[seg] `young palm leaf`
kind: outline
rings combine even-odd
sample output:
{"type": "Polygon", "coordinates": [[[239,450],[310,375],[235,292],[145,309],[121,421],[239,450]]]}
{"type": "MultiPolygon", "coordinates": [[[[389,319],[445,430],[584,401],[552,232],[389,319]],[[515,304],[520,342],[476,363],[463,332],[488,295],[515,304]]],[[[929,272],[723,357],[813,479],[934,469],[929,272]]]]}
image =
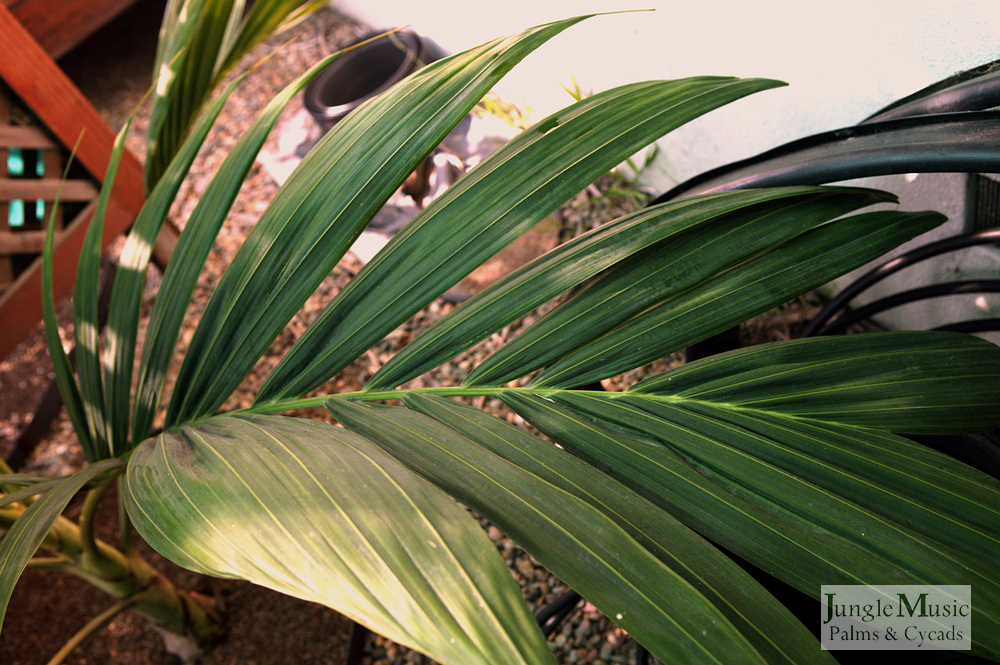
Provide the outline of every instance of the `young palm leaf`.
{"type": "Polygon", "coordinates": [[[273,32],[289,22],[304,16],[325,4],[319,0],[255,0],[247,11],[245,0],[170,0],[165,9],[154,67],[154,76],[158,83],[154,98],[148,134],[148,147],[145,175],[147,191],[152,191],[180,148],[209,96],[219,85],[222,79],[250,50],[273,32]]]}
{"type": "Polygon", "coordinates": [[[76,361],[79,378],[79,390],[88,429],[88,439],[94,442],[95,456],[91,461],[112,456],[113,424],[106,418],[105,397],[100,348],[99,300],[101,272],[101,247],[106,209],[114,186],[116,172],[125,146],[125,140],[131,124],[131,118],[117,135],[95,209],[84,238],[79,260],[73,297],[74,323],[74,338],[76,346],[76,361]]]}
{"type": "MultiPolygon", "coordinates": [[[[164,274],[151,315],[140,367],[132,435],[132,440],[137,443],[148,436],[159,405],[168,367],[171,360],[191,295],[224,221],[259,151],[290,100],[330,63],[342,56],[342,51],[322,60],[290,84],[272,99],[252,125],[240,138],[206,188],[186,224],[164,274]]],[[[172,165],[163,179],[170,177],[176,168],[172,165]]]]}

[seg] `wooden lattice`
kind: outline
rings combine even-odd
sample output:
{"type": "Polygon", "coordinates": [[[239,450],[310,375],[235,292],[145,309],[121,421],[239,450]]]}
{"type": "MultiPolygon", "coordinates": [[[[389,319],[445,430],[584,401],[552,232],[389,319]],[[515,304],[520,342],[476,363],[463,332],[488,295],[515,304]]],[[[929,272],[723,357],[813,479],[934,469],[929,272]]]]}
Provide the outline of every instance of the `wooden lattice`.
{"type": "Polygon", "coordinates": [[[47,225],[51,219],[56,225],[57,238],[67,220],[71,220],[97,198],[97,186],[86,177],[74,177],[62,182],[67,156],[61,143],[51,138],[44,128],[27,113],[12,94],[0,87],[0,293],[6,290],[42,251],[47,225]],[[60,202],[55,205],[57,194],[60,202]]]}

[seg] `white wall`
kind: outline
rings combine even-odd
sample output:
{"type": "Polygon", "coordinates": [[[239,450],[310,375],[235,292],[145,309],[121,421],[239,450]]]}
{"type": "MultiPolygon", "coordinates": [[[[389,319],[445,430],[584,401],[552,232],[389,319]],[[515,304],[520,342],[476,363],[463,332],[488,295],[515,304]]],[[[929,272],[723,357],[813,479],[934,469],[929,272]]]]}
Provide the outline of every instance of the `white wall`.
{"type": "MultiPolygon", "coordinates": [[[[596,91],[635,80],[709,74],[778,78],[791,86],[758,94],[692,123],[661,142],[663,157],[651,184],[658,190],[717,165],[751,155],[797,137],[855,123],[883,105],[960,70],[1000,58],[1000,0],[842,0],[820,3],[803,0],[711,1],[684,3],[656,0],[644,3],[656,10],[595,17],[563,33],[509,74],[500,92],[511,101],[530,105],[541,116],[571,102],[559,83],[569,85],[573,76],[584,90],[596,91]]],[[[577,14],[641,7],[621,0],[505,0],[501,2],[467,0],[338,0],[334,5],[379,28],[408,24],[453,52],[538,23],[577,14]]]]}

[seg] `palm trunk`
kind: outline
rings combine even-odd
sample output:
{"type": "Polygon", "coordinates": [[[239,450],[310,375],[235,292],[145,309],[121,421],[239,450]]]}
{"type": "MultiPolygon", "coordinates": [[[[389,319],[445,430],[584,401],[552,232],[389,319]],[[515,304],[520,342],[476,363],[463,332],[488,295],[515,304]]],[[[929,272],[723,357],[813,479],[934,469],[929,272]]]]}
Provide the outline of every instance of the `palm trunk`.
{"type": "MultiPolygon", "coordinates": [[[[185,659],[200,651],[201,646],[220,637],[223,631],[221,616],[214,600],[204,595],[179,589],[166,577],[134,551],[127,554],[92,536],[89,528],[94,513],[85,509],[79,525],[61,515],[40,546],[54,556],[33,559],[28,566],[32,568],[58,570],[75,575],[99,588],[114,598],[127,602],[128,608],[147,618],[159,629],[169,650],[185,659]]],[[[27,508],[22,503],[0,507],[0,528],[9,528],[27,508]]]]}

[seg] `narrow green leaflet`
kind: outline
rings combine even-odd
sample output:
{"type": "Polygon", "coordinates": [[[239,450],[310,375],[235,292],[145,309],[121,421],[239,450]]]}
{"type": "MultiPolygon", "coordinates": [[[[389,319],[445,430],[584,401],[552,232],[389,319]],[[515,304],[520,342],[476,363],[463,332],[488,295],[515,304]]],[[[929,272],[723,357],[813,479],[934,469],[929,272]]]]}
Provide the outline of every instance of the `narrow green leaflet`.
{"type": "MultiPolygon", "coordinates": [[[[886,251],[942,223],[945,218],[937,213],[910,213],[883,211],[851,216],[819,227],[702,282],[639,313],[585,346],[577,338],[572,350],[537,376],[531,385],[549,387],[583,385],[643,365],[724,330],[883,255],[886,251]]],[[[592,289],[570,302],[564,310],[553,312],[551,318],[578,331],[600,330],[611,312],[631,312],[636,289],[629,289],[637,271],[642,274],[644,262],[656,260],[655,256],[643,256],[611,273],[592,289]]]]}
{"type": "Polygon", "coordinates": [[[168,411],[167,426],[211,415],[230,395],[300,307],[324,279],[395,189],[509,69],[536,47],[582,18],[575,18],[527,30],[516,37],[501,39],[431,64],[360,107],[333,128],[307,156],[262,216],[228,269],[208,305],[184,361],[168,411]]]}
{"type": "Polygon", "coordinates": [[[633,84],[596,94],[552,115],[512,139],[439,197],[388,244],[345,288],[291,349],[259,392],[257,402],[300,396],[328,380],[372,345],[604,173],[667,132],[707,112],[752,93],[782,84],[768,80],[703,77],[687,79],[633,84]]]}
{"type": "MultiPolygon", "coordinates": [[[[748,452],[755,447],[782,447],[790,436],[775,426],[766,431],[773,440],[726,422],[704,408],[700,414],[686,408],[681,399],[672,403],[650,396],[617,396],[557,390],[547,399],[520,394],[505,395],[503,399],[525,418],[568,450],[634,487],[699,532],[813,597],[819,584],[969,584],[976,589],[978,607],[974,611],[973,637],[977,649],[996,657],[1000,652],[1000,595],[996,566],[984,553],[997,544],[997,532],[965,527],[962,540],[977,543],[971,548],[960,542],[943,542],[933,529],[912,529],[876,501],[852,501],[836,482],[818,483],[809,479],[809,472],[798,473],[800,467],[816,467],[808,458],[781,468],[748,452]]],[[[890,494],[899,494],[893,508],[904,507],[911,517],[945,521],[950,517],[940,515],[941,505],[896,489],[890,470],[881,469],[890,494]]],[[[811,447],[829,446],[821,431],[812,429],[811,447]]],[[[985,480],[975,479],[977,484],[994,494],[985,480]]],[[[849,428],[863,441],[866,430],[849,428]]],[[[887,436],[877,432],[871,446],[887,436]]],[[[894,475],[908,475],[904,465],[894,475]]],[[[927,486],[923,492],[941,491],[927,486]]]]}
{"type": "Polygon", "coordinates": [[[0,625],[3,619],[14,587],[21,574],[53,525],[72,498],[87,484],[120,469],[122,462],[115,459],[98,462],[61,481],[58,485],[33,502],[17,520],[0,541],[0,625]]]}
{"type": "MultiPolygon", "coordinates": [[[[447,453],[488,474],[497,474],[497,480],[528,500],[533,494],[528,488],[531,483],[543,481],[568,492],[598,509],[627,531],[629,535],[697,589],[733,623],[769,663],[794,662],[815,663],[831,659],[827,653],[819,650],[817,641],[810,631],[732,560],[670,515],[623,484],[554,446],[478,409],[438,397],[412,393],[403,398],[406,406],[432,417],[534,477],[525,481],[521,475],[503,475],[490,464],[477,464],[473,449],[449,447],[447,453]],[[522,491],[514,484],[520,480],[526,489],[522,491]]],[[[477,489],[466,496],[461,490],[460,471],[447,472],[451,465],[426,458],[426,448],[421,447],[419,458],[411,458],[414,467],[466,502],[497,517],[498,507],[483,506],[486,499],[477,489]]],[[[529,540],[519,544],[531,552],[533,539],[549,537],[550,531],[529,535],[529,540]]],[[[548,503],[537,506],[542,511],[548,510],[548,503]]],[[[559,567],[551,569],[557,575],[561,575],[559,567]]],[[[667,662],[666,654],[659,657],[667,662]]]]}
{"type": "Polygon", "coordinates": [[[495,455],[444,424],[423,415],[397,407],[370,407],[332,398],[326,401],[326,407],[343,424],[373,441],[474,506],[515,541],[529,546],[533,556],[605,613],[651,651],[668,662],[701,663],[764,663],[764,658],[711,602],[679,574],[661,562],[610,518],[584,500],[495,455]]]}
{"type": "Polygon", "coordinates": [[[242,80],[242,76],[228,86],[204,112],[169,166],[150,194],[136,218],[121,253],[112,292],[107,324],[106,347],[104,351],[104,393],[105,416],[109,422],[111,435],[110,448],[114,456],[125,451],[130,431],[129,420],[136,345],[143,292],[149,263],[154,245],[179,189],[213,124],[229,97],[242,80]]]}
{"type": "Polygon", "coordinates": [[[79,260],[73,298],[73,320],[77,371],[79,376],[79,389],[90,438],[95,444],[95,459],[101,459],[111,456],[112,424],[105,419],[106,414],[100,354],[98,300],[100,291],[101,249],[105,215],[121,156],[125,148],[125,139],[131,125],[131,117],[116,137],[94,213],[84,237],[79,260]]]}
{"type": "Polygon", "coordinates": [[[199,276],[224,221],[258,153],[288,102],[332,61],[340,57],[339,53],[324,59],[294,81],[271,100],[252,125],[240,138],[204,191],[179,238],[158,290],[158,295],[151,314],[139,372],[132,440],[138,443],[148,436],[160,401],[167,370],[174,353],[176,341],[199,276]]]}
{"type": "Polygon", "coordinates": [[[128,513],[145,540],[180,565],[215,576],[239,578],[330,606],[385,636],[451,665],[506,663],[532,665],[554,661],[511,575],[483,529],[455,502],[359,435],[320,422],[280,417],[219,417],[144,441],[132,454],[123,491],[128,513]]]}
{"type": "MultiPolygon", "coordinates": [[[[147,134],[147,153],[144,176],[146,190],[151,191],[171,160],[172,154],[182,142],[182,135],[193,119],[178,114],[178,98],[183,96],[200,95],[195,91],[189,91],[184,77],[186,55],[199,32],[205,16],[214,14],[208,10],[212,0],[168,0],[160,30],[153,74],[155,85],[147,134]]],[[[188,107],[195,113],[205,97],[201,94],[199,101],[191,103],[188,107]]]]}
{"type": "Polygon", "coordinates": [[[28,499],[38,495],[43,494],[60,485],[66,478],[59,478],[31,477],[26,476],[19,478],[20,474],[11,474],[9,475],[0,475],[0,507],[28,499]],[[2,493],[2,490],[8,485],[24,486],[19,489],[2,493]]]}
{"type": "Polygon", "coordinates": [[[246,0],[187,0],[168,2],[161,30],[154,73],[158,82],[150,119],[147,167],[145,173],[147,190],[152,190],[168,168],[210,95],[219,85],[223,77],[255,46],[288,21],[303,16],[323,5],[316,0],[257,0],[246,10],[246,0]]]}
{"type": "Polygon", "coordinates": [[[46,231],[45,242],[43,248],[41,270],[41,286],[43,318],[45,337],[58,389],[69,418],[87,459],[92,462],[99,457],[95,438],[91,434],[81,393],[68,356],[62,344],[55,304],[53,285],[54,271],[54,247],[55,229],[54,216],[59,204],[58,195],[52,206],[52,213],[46,231]]]}
{"type": "Polygon", "coordinates": [[[329,0],[256,0],[251,5],[226,50],[227,56],[219,71],[226,72],[237,64],[240,59],[256,45],[272,34],[286,28],[327,4],[329,0]]]}
{"type": "MultiPolygon", "coordinates": [[[[395,387],[444,362],[541,305],[633,255],[656,244],[661,256],[672,252],[678,262],[692,251],[709,259],[696,265],[697,270],[708,270],[707,264],[715,264],[715,257],[730,256],[728,264],[776,242],[774,235],[787,240],[819,218],[822,222],[878,201],[893,200],[887,195],[868,190],[829,188],[787,188],[783,189],[733,192],[722,196],[699,197],[650,207],[610,222],[564,244],[494,284],[459,307],[391,358],[366,385],[366,391],[395,387]],[[743,221],[754,224],[753,234],[741,233],[747,229],[743,221]]],[[[502,383],[517,377],[474,372],[466,383],[502,383]]],[[[554,359],[525,344],[521,352],[532,354],[534,369],[554,359]]],[[[520,370],[522,357],[509,361],[520,370]]],[[[691,269],[677,273],[691,277],[691,269]]],[[[495,369],[506,363],[493,363],[495,369]]]]}
{"type": "Polygon", "coordinates": [[[898,433],[949,433],[985,431],[1000,422],[1000,349],[994,344],[967,335],[920,332],[900,332],[854,336],[807,339],[750,347],[723,354],[648,378],[634,386],[629,392],[669,395],[689,401],[723,404],[739,409],[775,412],[791,416],[882,429],[898,433]]]}
{"type": "Polygon", "coordinates": [[[542,321],[477,367],[466,381],[466,385],[501,384],[553,361],[570,349],[622,321],[625,312],[638,311],[644,301],[661,297],[664,290],[680,291],[767,248],[846,213],[892,197],[868,190],[831,188],[790,188],[770,190],[735,192],[727,196],[709,196],[654,206],[603,226],[552,251],[474,297],[400,352],[368,383],[367,390],[393,386],[475,344],[546,301],[610,268],[633,257],[648,270],[629,281],[636,307],[623,298],[593,327],[567,327],[542,321]]]}

